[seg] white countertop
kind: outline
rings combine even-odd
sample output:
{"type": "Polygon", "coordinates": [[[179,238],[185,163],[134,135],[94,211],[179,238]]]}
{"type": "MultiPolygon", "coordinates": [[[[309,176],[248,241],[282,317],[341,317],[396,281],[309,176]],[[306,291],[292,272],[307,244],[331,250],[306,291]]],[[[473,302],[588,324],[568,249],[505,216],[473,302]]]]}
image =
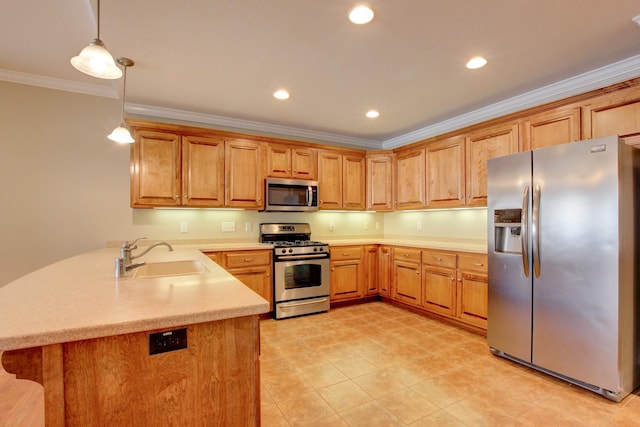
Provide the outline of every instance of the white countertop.
{"type": "Polygon", "coordinates": [[[64,260],[38,270],[0,288],[0,350],[9,350],[158,329],[264,313],[269,312],[269,303],[195,248],[176,247],[172,253],[166,247],[160,246],[133,262],[145,261],[150,262],[198,259],[210,270],[202,274],[155,278],[135,279],[131,271],[128,277],[115,279],[113,259],[119,256],[119,250],[115,248],[101,249],[64,260]]]}

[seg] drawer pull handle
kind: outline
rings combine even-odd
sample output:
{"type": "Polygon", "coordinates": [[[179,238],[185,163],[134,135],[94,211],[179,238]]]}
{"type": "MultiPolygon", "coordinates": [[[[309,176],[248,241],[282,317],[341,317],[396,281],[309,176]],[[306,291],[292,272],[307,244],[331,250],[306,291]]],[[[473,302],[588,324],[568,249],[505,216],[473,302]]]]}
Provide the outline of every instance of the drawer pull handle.
{"type": "Polygon", "coordinates": [[[480,267],[484,267],[484,264],[482,263],[475,263],[472,265],[480,267]]]}
{"type": "Polygon", "coordinates": [[[435,258],[435,261],[440,262],[444,261],[443,260],[442,258],[435,258]]]}
{"type": "Polygon", "coordinates": [[[252,258],[244,258],[244,262],[251,262],[255,259],[252,258]]]}

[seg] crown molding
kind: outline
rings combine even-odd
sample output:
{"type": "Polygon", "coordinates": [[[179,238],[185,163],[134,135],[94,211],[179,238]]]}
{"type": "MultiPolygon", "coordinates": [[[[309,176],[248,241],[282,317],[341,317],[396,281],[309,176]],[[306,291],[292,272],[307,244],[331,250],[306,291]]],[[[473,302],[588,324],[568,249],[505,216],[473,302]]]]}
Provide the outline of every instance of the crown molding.
{"type": "Polygon", "coordinates": [[[334,143],[343,146],[359,147],[366,149],[381,149],[381,141],[350,137],[332,133],[309,130],[279,125],[220,116],[192,112],[181,110],[138,104],[125,103],[125,111],[131,114],[192,122],[224,127],[242,131],[250,130],[268,135],[279,136],[286,138],[296,137],[312,141],[334,143]]]}
{"type": "Polygon", "coordinates": [[[106,86],[79,82],[27,73],[8,70],[4,69],[0,69],[0,81],[6,81],[21,84],[78,93],[109,98],[118,98],[118,94],[113,84],[106,86]]]}
{"type": "Polygon", "coordinates": [[[487,106],[473,111],[387,140],[382,143],[383,149],[391,149],[412,143],[506,115],[551,102],[559,100],[604,87],[640,76],[640,54],[608,65],[534,90],[487,106]]]}
{"type": "MultiPolygon", "coordinates": [[[[382,141],[348,136],[260,122],[139,104],[126,104],[125,109],[128,113],[146,116],[199,123],[245,131],[250,130],[268,135],[301,138],[306,140],[367,149],[392,149],[516,112],[604,87],[640,76],[640,54],[525,93],[437,123],[382,141]]],[[[118,98],[117,90],[113,84],[106,86],[84,83],[14,71],[0,69],[0,80],[29,85],[110,98],[118,98]]]]}

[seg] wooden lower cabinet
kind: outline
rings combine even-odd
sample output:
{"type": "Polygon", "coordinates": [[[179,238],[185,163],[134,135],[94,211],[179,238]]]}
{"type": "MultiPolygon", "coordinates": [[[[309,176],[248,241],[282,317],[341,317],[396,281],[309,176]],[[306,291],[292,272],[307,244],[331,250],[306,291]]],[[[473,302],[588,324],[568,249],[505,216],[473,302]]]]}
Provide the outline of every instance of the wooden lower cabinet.
{"type": "Polygon", "coordinates": [[[378,264],[378,245],[363,245],[364,262],[365,284],[365,296],[374,296],[379,294],[378,264]]]}
{"type": "Polygon", "coordinates": [[[423,289],[423,293],[422,306],[428,310],[433,312],[450,316],[454,316],[456,312],[456,254],[439,252],[428,250],[422,252],[423,273],[422,271],[423,289]]]}
{"type": "Polygon", "coordinates": [[[476,331],[487,330],[488,279],[486,254],[451,251],[425,250],[406,247],[381,245],[378,250],[378,271],[379,295],[443,318],[476,331]]]}
{"type": "Polygon", "coordinates": [[[334,302],[352,299],[357,299],[364,296],[365,273],[365,263],[363,246],[358,245],[356,246],[344,246],[330,247],[331,260],[330,265],[330,301],[334,302]]]}
{"type": "Polygon", "coordinates": [[[272,266],[272,250],[248,250],[242,251],[204,252],[208,257],[219,264],[235,277],[269,302],[271,312],[273,309],[273,289],[272,266]]]}
{"type": "Polygon", "coordinates": [[[392,277],[393,289],[392,298],[401,302],[415,306],[420,306],[422,301],[421,268],[421,251],[415,248],[395,247],[393,253],[392,277]]]}
{"type": "Polygon", "coordinates": [[[392,247],[387,245],[380,245],[378,248],[378,287],[380,296],[390,298],[392,295],[391,285],[392,281],[392,247]]]}
{"type": "Polygon", "coordinates": [[[457,310],[456,315],[461,321],[475,325],[485,329],[487,328],[488,305],[488,281],[487,256],[483,254],[476,254],[464,253],[459,255],[459,268],[457,274],[457,310]]]}

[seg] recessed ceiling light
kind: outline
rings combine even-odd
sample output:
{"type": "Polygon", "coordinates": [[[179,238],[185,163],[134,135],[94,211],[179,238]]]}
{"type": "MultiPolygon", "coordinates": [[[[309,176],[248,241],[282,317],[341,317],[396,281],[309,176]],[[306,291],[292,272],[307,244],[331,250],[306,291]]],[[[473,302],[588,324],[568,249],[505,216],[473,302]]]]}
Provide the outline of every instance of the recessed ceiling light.
{"type": "Polygon", "coordinates": [[[371,118],[375,118],[379,117],[380,113],[378,111],[374,110],[370,110],[366,113],[366,117],[371,118]]]}
{"type": "Polygon", "coordinates": [[[487,60],[485,58],[478,56],[471,58],[466,64],[466,68],[471,69],[478,69],[483,67],[487,64],[487,60]]]}
{"type": "Polygon", "coordinates": [[[352,23],[361,25],[362,24],[370,23],[374,16],[373,10],[367,6],[359,5],[352,9],[349,14],[349,19],[352,23]]]}
{"type": "Polygon", "coordinates": [[[281,100],[285,100],[289,98],[290,96],[290,95],[287,90],[281,89],[274,92],[273,96],[277,99],[281,100]]]}
{"type": "Polygon", "coordinates": [[[633,21],[638,25],[640,26],[640,15],[633,17],[632,20],[633,21]]]}

